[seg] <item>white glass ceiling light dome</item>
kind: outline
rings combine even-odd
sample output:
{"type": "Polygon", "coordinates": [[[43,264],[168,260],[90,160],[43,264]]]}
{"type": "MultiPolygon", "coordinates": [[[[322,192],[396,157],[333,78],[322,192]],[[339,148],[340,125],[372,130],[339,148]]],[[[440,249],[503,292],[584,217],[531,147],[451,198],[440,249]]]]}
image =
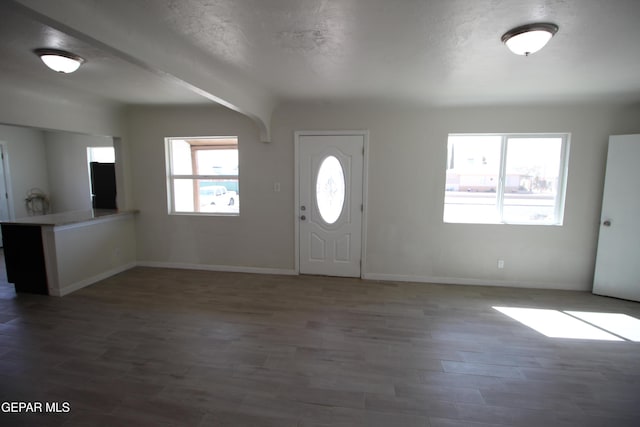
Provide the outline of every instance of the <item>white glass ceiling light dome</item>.
{"type": "Polygon", "coordinates": [[[514,54],[527,56],[538,51],[543,48],[558,30],[558,26],[550,23],[537,23],[533,24],[529,24],[514,28],[503,35],[501,39],[514,54]]]}
{"type": "Polygon", "coordinates": [[[85,60],[79,56],[65,51],[53,49],[37,49],[34,51],[49,68],[57,72],[64,73],[71,73],[77,70],[85,60]]]}

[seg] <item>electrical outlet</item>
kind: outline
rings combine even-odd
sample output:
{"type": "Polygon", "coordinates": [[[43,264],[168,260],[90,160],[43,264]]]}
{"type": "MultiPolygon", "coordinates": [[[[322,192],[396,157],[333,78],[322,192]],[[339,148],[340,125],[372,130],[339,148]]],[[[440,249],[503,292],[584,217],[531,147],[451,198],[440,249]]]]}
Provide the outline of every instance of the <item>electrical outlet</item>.
{"type": "Polygon", "coordinates": [[[273,191],[276,192],[280,192],[280,187],[281,189],[280,182],[275,182],[273,187],[273,191]]]}
{"type": "Polygon", "coordinates": [[[500,269],[504,269],[504,260],[502,259],[498,259],[497,264],[497,268],[500,269]]]}

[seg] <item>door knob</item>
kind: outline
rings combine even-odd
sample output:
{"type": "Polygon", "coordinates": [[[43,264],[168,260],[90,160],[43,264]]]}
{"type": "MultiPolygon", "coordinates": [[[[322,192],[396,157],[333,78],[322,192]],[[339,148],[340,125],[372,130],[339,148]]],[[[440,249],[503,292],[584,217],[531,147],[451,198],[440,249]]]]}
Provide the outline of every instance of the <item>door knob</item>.
{"type": "Polygon", "coordinates": [[[299,218],[303,221],[306,220],[306,216],[304,215],[303,215],[299,218]]]}
{"type": "Polygon", "coordinates": [[[603,222],[603,226],[608,227],[610,227],[612,224],[611,220],[606,220],[603,222]]]}

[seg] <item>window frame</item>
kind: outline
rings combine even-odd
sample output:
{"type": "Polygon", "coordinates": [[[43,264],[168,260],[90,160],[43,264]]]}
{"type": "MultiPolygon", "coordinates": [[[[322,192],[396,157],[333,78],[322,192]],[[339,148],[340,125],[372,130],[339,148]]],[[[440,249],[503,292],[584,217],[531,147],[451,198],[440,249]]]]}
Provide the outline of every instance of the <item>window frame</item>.
{"type": "Polygon", "coordinates": [[[450,137],[485,137],[489,136],[500,137],[500,163],[498,173],[498,183],[496,189],[496,198],[495,205],[499,221],[484,222],[480,221],[447,221],[445,215],[447,190],[445,185],[445,192],[443,200],[443,224],[470,224],[493,225],[527,225],[550,226],[562,226],[564,222],[564,213],[569,163],[569,149],[571,136],[570,132],[559,132],[557,133],[449,133],[447,139],[447,154],[445,172],[449,171],[449,151],[448,146],[450,137]],[[525,139],[544,139],[557,138],[561,139],[561,143],[558,176],[557,192],[553,211],[555,217],[550,221],[509,221],[505,219],[504,214],[506,187],[508,144],[509,139],[525,139]]]}
{"type": "Polygon", "coordinates": [[[238,173],[234,175],[190,174],[173,174],[174,168],[173,141],[218,140],[222,141],[227,140],[235,140],[235,144],[230,143],[210,144],[191,144],[191,159],[192,171],[197,170],[197,151],[229,150],[232,149],[237,150],[239,162],[239,138],[236,136],[198,136],[196,137],[165,137],[165,144],[166,174],[168,213],[170,215],[220,216],[232,217],[236,217],[240,215],[239,207],[237,212],[213,212],[189,211],[176,211],[175,206],[174,181],[180,179],[189,179],[193,180],[193,188],[194,206],[199,206],[199,201],[200,195],[198,182],[202,180],[236,180],[239,188],[240,174],[240,169],[238,166],[238,173]]]}

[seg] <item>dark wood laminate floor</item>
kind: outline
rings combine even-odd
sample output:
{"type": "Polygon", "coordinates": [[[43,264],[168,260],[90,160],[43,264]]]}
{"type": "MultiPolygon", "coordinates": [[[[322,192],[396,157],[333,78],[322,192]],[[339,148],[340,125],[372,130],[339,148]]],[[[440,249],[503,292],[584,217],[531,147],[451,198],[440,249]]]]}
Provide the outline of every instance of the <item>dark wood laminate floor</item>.
{"type": "Polygon", "coordinates": [[[640,319],[640,304],[595,296],[587,293],[441,285],[383,283],[320,277],[288,277],[143,268],[139,267],[62,298],[14,294],[9,284],[0,285],[0,401],[69,402],[70,412],[57,414],[0,414],[0,425],[51,426],[425,426],[640,426],[640,342],[549,338],[496,311],[493,306],[525,307],[596,312],[624,313],[640,319]]]}

